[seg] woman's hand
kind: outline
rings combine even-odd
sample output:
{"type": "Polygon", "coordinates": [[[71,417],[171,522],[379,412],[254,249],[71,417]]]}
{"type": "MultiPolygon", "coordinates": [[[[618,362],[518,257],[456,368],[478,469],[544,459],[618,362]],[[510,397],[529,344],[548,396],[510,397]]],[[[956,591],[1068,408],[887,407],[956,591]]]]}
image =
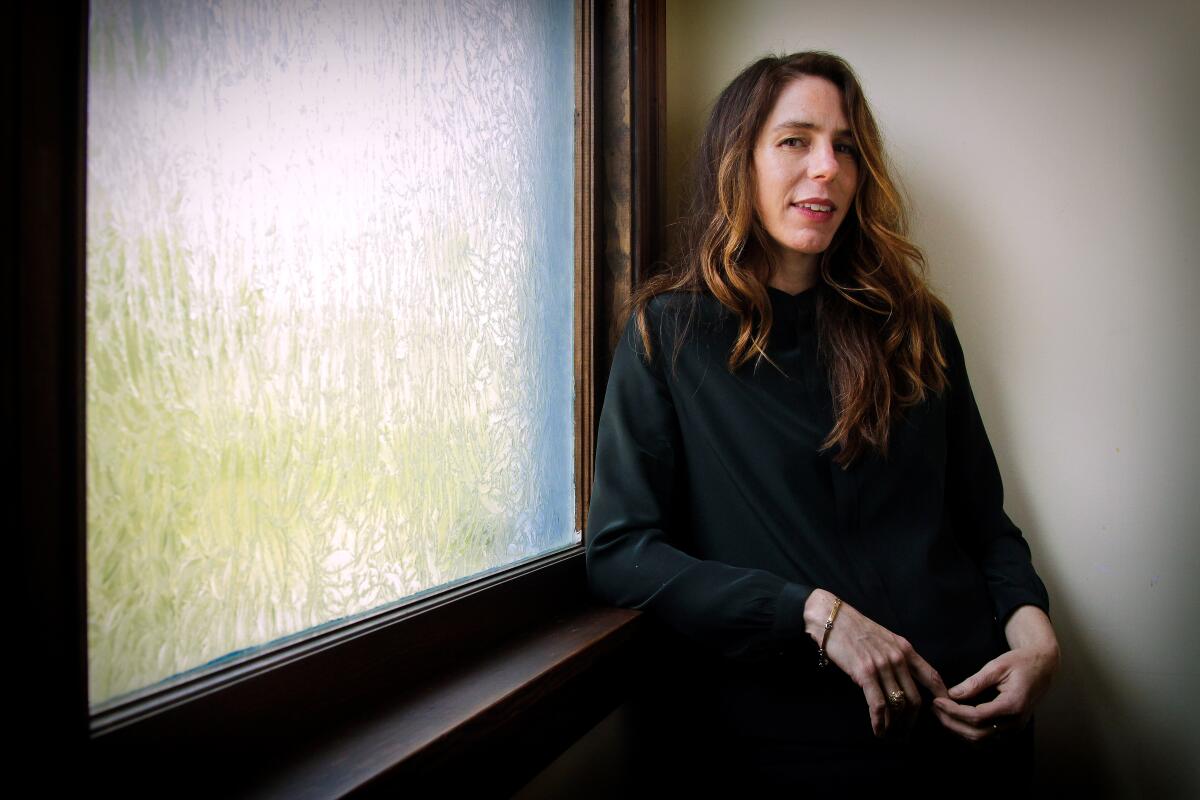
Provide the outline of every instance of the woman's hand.
{"type": "MultiPolygon", "coordinates": [[[[936,697],[947,698],[947,690],[937,671],[916,652],[908,641],[874,622],[844,602],[824,644],[827,658],[848,674],[863,691],[869,709],[872,728],[877,737],[892,732],[906,732],[915,723],[922,701],[916,683],[922,684],[936,697]],[[903,704],[889,707],[888,698],[898,691],[903,693],[903,704]]],[[[807,633],[820,645],[825,625],[833,605],[834,595],[818,588],[812,592],[806,602],[804,615],[807,633]]]]}
{"type": "Polygon", "coordinates": [[[1059,662],[1058,644],[1048,618],[1041,610],[1033,606],[1022,606],[1012,614],[1005,628],[1006,637],[1013,649],[988,662],[981,670],[949,690],[949,697],[934,699],[934,713],[945,727],[965,739],[976,742],[1007,729],[1025,727],[1037,704],[1048,689],[1059,662]],[[978,705],[960,703],[993,686],[999,695],[992,700],[978,705]]]}

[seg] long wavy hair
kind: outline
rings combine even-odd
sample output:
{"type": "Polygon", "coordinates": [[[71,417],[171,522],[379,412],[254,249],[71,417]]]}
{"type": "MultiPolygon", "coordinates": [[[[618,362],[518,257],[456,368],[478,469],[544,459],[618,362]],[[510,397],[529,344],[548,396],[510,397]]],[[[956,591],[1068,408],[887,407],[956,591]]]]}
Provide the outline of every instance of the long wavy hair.
{"type": "MultiPolygon", "coordinates": [[[[666,270],[648,279],[631,297],[625,311],[634,315],[647,358],[653,356],[646,306],[653,297],[668,292],[708,293],[737,316],[738,332],[727,361],[732,372],[752,360],[764,360],[773,318],[766,287],[776,265],[774,244],[756,212],[753,154],[757,138],[783,87],[803,75],[824,78],[840,89],[857,153],[859,179],[852,206],[820,260],[816,323],[821,360],[829,374],[835,419],[821,449],[834,451],[834,461],[846,467],[870,448],[886,457],[891,426],[904,410],[945,389],[947,362],[937,336],[936,317],[950,318],[947,307],[928,289],[923,252],[907,238],[907,216],[902,197],[891,177],[879,130],[854,72],[846,61],[830,53],[812,51],[759,59],[740,73],[719,96],[708,118],[693,166],[690,209],[682,222],[680,254],[666,270]]],[[[687,326],[676,340],[676,356],[687,326]]]]}

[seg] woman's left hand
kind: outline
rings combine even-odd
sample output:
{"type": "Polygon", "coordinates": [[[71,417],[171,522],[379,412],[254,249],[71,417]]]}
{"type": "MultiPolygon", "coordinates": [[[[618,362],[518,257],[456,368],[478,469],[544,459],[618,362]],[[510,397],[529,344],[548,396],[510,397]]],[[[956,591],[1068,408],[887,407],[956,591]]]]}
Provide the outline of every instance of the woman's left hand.
{"type": "Polygon", "coordinates": [[[1048,618],[1041,610],[1033,606],[1022,606],[1013,613],[1005,629],[1006,636],[1013,649],[988,662],[976,673],[949,690],[949,697],[934,698],[933,712],[946,728],[967,740],[977,742],[1005,729],[1025,727],[1037,704],[1048,689],[1059,664],[1058,644],[1048,618]],[[989,688],[994,688],[998,694],[993,700],[975,706],[962,703],[989,688]]]}

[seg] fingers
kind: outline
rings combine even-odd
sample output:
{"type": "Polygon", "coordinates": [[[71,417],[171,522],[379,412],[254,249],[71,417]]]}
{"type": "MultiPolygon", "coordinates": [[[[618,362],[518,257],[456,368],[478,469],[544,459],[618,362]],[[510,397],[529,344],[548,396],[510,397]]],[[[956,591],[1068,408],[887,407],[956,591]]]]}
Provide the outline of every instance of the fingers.
{"type": "MultiPolygon", "coordinates": [[[[967,715],[956,713],[952,706],[956,706],[952,701],[935,700],[933,706],[934,714],[944,727],[968,741],[978,742],[1009,730],[1022,728],[1026,721],[1018,715],[967,715]]],[[[970,707],[958,706],[961,709],[970,707]]]]}
{"type": "Polygon", "coordinates": [[[904,661],[897,666],[885,664],[878,668],[877,681],[868,681],[864,686],[864,693],[871,711],[873,731],[878,736],[909,732],[915,724],[923,701],[915,683],[904,666],[904,661]]]}
{"type": "Polygon", "coordinates": [[[948,696],[953,700],[960,700],[974,696],[985,689],[996,684],[1002,679],[1005,670],[1002,656],[988,662],[976,673],[948,690],[948,696]]]}
{"type": "Polygon", "coordinates": [[[900,726],[900,721],[905,715],[905,708],[895,699],[900,691],[894,675],[889,671],[881,671],[880,676],[880,686],[882,690],[886,721],[884,735],[894,733],[900,726]]]}
{"type": "Polygon", "coordinates": [[[917,720],[923,702],[915,681],[908,670],[902,670],[897,675],[904,698],[903,714],[907,722],[906,730],[911,731],[917,720]]]}
{"type": "Polygon", "coordinates": [[[947,729],[971,741],[977,741],[1007,729],[1023,727],[1027,723],[1046,684],[1044,677],[1047,673],[1039,665],[1037,653],[1018,649],[1009,651],[987,663],[976,673],[950,689],[948,697],[939,697],[934,700],[935,715],[947,729]],[[994,699],[977,705],[971,705],[960,701],[977,696],[982,691],[994,688],[997,693],[994,699]]]}
{"type": "Polygon", "coordinates": [[[1026,724],[1028,717],[1021,709],[1019,703],[1002,695],[994,701],[976,706],[960,704],[946,698],[938,698],[934,700],[933,707],[935,715],[943,726],[965,739],[974,742],[980,741],[1003,731],[1022,727],[1026,724]]]}
{"type": "MultiPolygon", "coordinates": [[[[902,637],[896,636],[897,653],[893,656],[893,661],[880,671],[889,702],[889,712],[892,719],[902,722],[904,732],[911,731],[917,721],[923,701],[916,679],[921,676],[913,673],[922,666],[935,678],[931,682],[944,690],[936,671],[916,653],[909,642],[902,637]]],[[[892,729],[899,728],[901,726],[893,722],[892,729]]]]}
{"type": "Polygon", "coordinates": [[[869,710],[872,730],[876,737],[884,736],[888,727],[889,718],[888,711],[884,695],[878,683],[868,682],[862,687],[869,710]]]}
{"type": "Polygon", "coordinates": [[[999,723],[970,724],[950,715],[943,707],[942,702],[936,701],[933,708],[935,715],[944,727],[964,739],[971,742],[979,742],[996,734],[999,730],[999,723]]]}
{"type": "Polygon", "coordinates": [[[983,727],[989,726],[999,718],[1008,716],[1018,713],[1018,709],[1012,707],[1012,702],[1001,697],[993,701],[976,706],[956,703],[947,699],[938,699],[934,701],[935,706],[954,719],[970,726],[983,727]]]}
{"type": "Polygon", "coordinates": [[[909,658],[910,669],[917,680],[929,690],[934,697],[948,697],[949,693],[939,673],[922,657],[913,650],[909,658]]]}

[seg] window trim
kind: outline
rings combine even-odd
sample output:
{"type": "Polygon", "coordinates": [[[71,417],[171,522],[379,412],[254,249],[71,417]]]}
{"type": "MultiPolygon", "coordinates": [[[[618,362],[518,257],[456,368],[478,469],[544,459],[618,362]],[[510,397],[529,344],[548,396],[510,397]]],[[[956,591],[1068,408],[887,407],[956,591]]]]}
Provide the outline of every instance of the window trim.
{"type": "MultiPolygon", "coordinates": [[[[134,763],[139,746],[186,747],[193,758],[223,752],[217,740],[278,733],[298,724],[311,733],[352,705],[394,693],[396,684],[419,683],[449,664],[480,658],[517,633],[558,621],[567,626],[588,603],[581,545],[487,575],[483,579],[340,625],[231,665],[142,694],[91,716],[87,696],[84,443],[84,240],[87,2],[77,0],[66,4],[24,4],[9,54],[15,64],[4,87],[20,113],[8,121],[18,145],[11,170],[21,212],[11,220],[20,267],[11,278],[8,296],[16,381],[5,401],[20,424],[16,449],[23,581],[18,588],[18,607],[26,610],[15,631],[35,656],[23,662],[16,720],[27,736],[29,764],[62,758],[134,763]]],[[[583,531],[590,494],[595,430],[611,349],[612,318],[635,278],[632,247],[619,231],[645,230],[646,210],[657,208],[657,196],[635,201],[644,190],[632,152],[657,153],[658,131],[629,126],[641,105],[629,99],[648,80],[661,87],[661,60],[636,33],[662,14],[663,0],[576,0],[576,156],[575,331],[576,527],[583,531]]],[[[627,615],[597,636],[600,643],[627,629],[636,615],[627,615]]]]}

